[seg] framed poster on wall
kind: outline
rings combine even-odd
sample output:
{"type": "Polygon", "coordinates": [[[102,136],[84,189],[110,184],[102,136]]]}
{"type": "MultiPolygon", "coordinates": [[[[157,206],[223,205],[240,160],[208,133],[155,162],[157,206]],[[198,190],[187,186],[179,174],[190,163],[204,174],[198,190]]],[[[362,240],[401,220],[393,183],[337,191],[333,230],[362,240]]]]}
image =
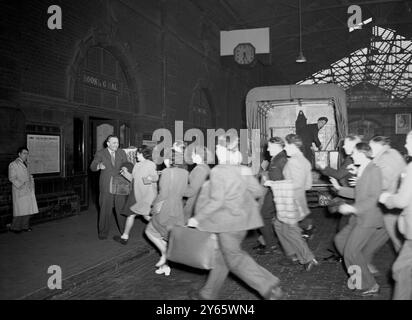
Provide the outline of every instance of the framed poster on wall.
{"type": "Polygon", "coordinates": [[[60,164],[61,160],[60,153],[60,135],[32,134],[27,134],[27,146],[29,150],[29,168],[31,174],[59,174],[61,170],[61,166],[60,164]]]}
{"type": "Polygon", "coordinates": [[[396,128],[396,134],[407,134],[411,129],[411,114],[396,114],[396,124],[395,122],[396,128]]]}

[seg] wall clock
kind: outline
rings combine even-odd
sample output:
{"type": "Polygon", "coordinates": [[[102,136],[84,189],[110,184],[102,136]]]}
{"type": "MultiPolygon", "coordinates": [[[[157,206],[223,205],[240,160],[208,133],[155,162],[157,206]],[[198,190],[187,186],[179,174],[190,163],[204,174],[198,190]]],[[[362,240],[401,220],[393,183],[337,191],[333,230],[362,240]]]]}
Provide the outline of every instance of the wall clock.
{"type": "Polygon", "coordinates": [[[234,49],[234,61],[241,65],[248,65],[252,63],[255,59],[255,47],[250,43],[239,43],[234,49]]]}

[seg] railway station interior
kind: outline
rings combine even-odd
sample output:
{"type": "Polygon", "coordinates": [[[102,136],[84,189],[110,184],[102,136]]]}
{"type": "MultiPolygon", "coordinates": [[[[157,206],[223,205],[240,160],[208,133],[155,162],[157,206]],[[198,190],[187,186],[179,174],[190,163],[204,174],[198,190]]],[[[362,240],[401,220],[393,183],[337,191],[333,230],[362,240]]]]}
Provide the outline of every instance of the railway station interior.
{"type": "Polygon", "coordinates": [[[0,1],[0,265],[0,300],[181,300],[200,299],[223,300],[412,300],[412,196],[412,167],[408,166],[412,155],[412,0],[107,0],[11,1],[0,1]],[[175,224],[215,234],[218,245],[212,267],[195,267],[173,259],[171,231],[175,224]],[[291,204],[299,217],[294,221],[280,219],[287,196],[275,194],[282,186],[276,179],[291,187],[291,204]],[[240,163],[219,155],[222,131],[228,137],[236,133],[237,143],[230,141],[223,147],[226,152],[240,154],[240,163]],[[270,145],[283,148],[285,156],[279,178],[273,178],[270,170],[277,170],[270,145]],[[134,177],[141,158],[155,164],[149,180],[134,177]],[[225,249],[234,233],[245,238],[236,254],[225,249]],[[194,171],[202,165],[208,169],[195,194],[194,171]],[[158,231],[156,215],[167,214],[167,237],[158,231]],[[237,185],[231,183],[233,167],[247,169],[248,179],[239,174],[237,185]],[[130,163],[128,183],[116,186],[126,162],[130,163]],[[195,140],[208,150],[197,159],[190,147],[195,140]],[[179,170],[179,181],[166,183],[166,170],[179,170]],[[221,210],[220,216],[203,224],[200,216],[221,210]],[[184,191],[172,199],[159,199],[168,187],[169,193],[184,191]],[[152,187],[153,193],[136,194],[137,180],[142,188],[152,187]],[[266,285],[258,282],[260,269],[265,269],[266,285]],[[218,268],[229,269],[227,278],[215,274],[218,268]],[[303,167],[291,167],[297,157],[303,167]],[[230,203],[249,199],[245,205],[230,203]],[[114,171],[106,180],[102,177],[110,170],[114,171]],[[186,154],[179,164],[178,153],[186,154]],[[341,196],[348,189],[353,196],[341,196]],[[338,171],[346,176],[334,177],[338,171]],[[175,203],[165,209],[167,201],[175,203]],[[224,220],[227,213],[233,221],[224,220]]]}

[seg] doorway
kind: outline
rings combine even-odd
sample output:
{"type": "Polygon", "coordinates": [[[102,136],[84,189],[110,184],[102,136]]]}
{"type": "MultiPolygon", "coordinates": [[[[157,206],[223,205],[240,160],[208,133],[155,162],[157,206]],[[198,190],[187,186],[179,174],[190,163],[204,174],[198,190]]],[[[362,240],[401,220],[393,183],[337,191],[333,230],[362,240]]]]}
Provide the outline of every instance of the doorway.
{"type": "MultiPolygon", "coordinates": [[[[106,147],[104,143],[108,135],[113,134],[117,135],[118,131],[117,120],[91,117],[89,119],[89,135],[88,162],[89,166],[92,162],[94,158],[95,153],[100,150],[106,147]]],[[[89,182],[88,186],[90,203],[88,205],[93,205],[99,210],[98,202],[99,204],[99,177],[100,173],[91,171],[89,167],[89,182]]]]}

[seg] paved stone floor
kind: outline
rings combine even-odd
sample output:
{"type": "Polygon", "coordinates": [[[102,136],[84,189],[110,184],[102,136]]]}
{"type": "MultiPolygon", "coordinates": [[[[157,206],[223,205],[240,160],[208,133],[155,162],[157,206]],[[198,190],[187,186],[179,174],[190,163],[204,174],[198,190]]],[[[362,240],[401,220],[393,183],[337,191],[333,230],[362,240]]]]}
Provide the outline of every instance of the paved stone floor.
{"type": "MultiPolygon", "coordinates": [[[[117,270],[103,274],[69,291],[64,291],[52,297],[52,299],[114,299],[167,300],[186,300],[188,289],[201,287],[207,277],[207,272],[193,269],[177,264],[171,264],[172,271],[170,276],[158,275],[154,273],[155,269],[154,265],[159,259],[158,253],[153,249],[150,254],[126,264],[120,266],[117,270]]],[[[251,249],[256,243],[256,235],[251,235],[244,241],[244,249],[252,254],[256,261],[281,279],[282,287],[285,293],[285,299],[314,300],[343,300],[372,299],[390,300],[392,293],[392,281],[390,277],[390,269],[395,257],[389,244],[385,245],[376,255],[373,262],[381,272],[376,278],[381,287],[381,292],[379,296],[363,298],[347,288],[347,277],[341,264],[324,262],[310,272],[305,272],[301,265],[291,266],[282,266],[276,262],[283,258],[283,253],[279,251],[269,255],[258,255],[251,249]]],[[[319,260],[326,255],[326,248],[333,237],[336,223],[335,219],[325,214],[323,210],[316,210],[312,213],[317,229],[315,235],[308,243],[319,260]]],[[[229,276],[221,293],[221,299],[234,300],[255,300],[260,298],[256,292],[249,288],[234,276],[229,276]]]]}

